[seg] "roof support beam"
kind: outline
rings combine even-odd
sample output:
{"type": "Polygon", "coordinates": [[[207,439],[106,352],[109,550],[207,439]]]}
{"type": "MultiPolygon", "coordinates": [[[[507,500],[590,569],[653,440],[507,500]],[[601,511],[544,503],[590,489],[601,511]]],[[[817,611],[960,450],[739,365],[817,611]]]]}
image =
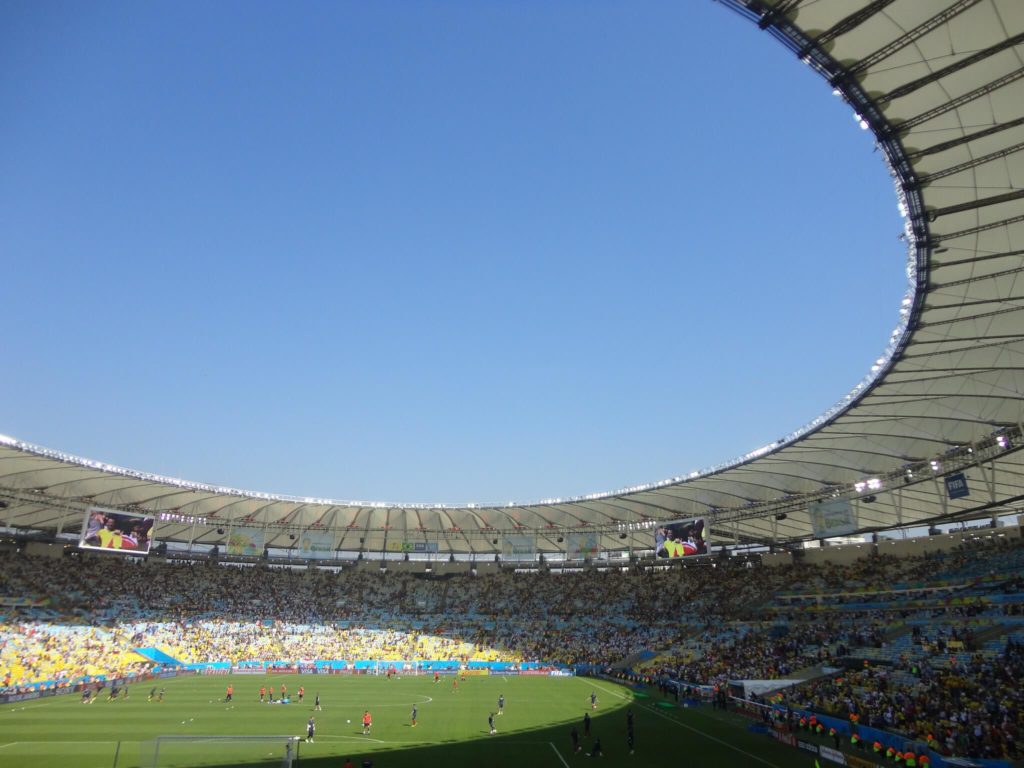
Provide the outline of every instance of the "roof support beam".
{"type": "MultiPolygon", "coordinates": [[[[969,301],[947,304],[928,305],[928,310],[956,310],[967,307],[984,306],[1001,306],[1007,303],[1008,300],[994,300],[984,299],[986,300],[969,301]]],[[[974,349],[984,348],[984,346],[1003,346],[1002,342],[985,345],[975,344],[970,347],[974,349]]],[[[947,354],[950,352],[944,349],[940,354],[947,354]]]]}
{"type": "Polygon", "coordinates": [[[943,216],[1014,201],[1024,198],[1024,189],[983,198],[979,198],[955,205],[929,210],[928,215],[929,221],[934,221],[943,216]]]}
{"type": "Polygon", "coordinates": [[[959,0],[940,13],[932,17],[881,48],[863,58],[849,70],[851,74],[856,75],[860,74],[943,25],[956,16],[977,4],[981,0],[959,0]]]}
{"type": "Polygon", "coordinates": [[[1020,33],[995,45],[977,52],[956,62],[890,91],[879,102],[888,103],[914,92],[925,86],[966,68],[1010,48],[1024,41],[1024,33],[1020,33]]]}
{"type": "Polygon", "coordinates": [[[765,13],[758,22],[759,29],[764,30],[773,25],[781,18],[785,17],[788,12],[799,4],[802,0],[781,0],[776,5],[765,13]]]}
{"type": "Polygon", "coordinates": [[[870,4],[844,18],[831,28],[803,47],[798,53],[798,57],[802,59],[814,49],[825,45],[843,34],[847,33],[878,13],[895,0],[874,0],[870,4]]]}
{"type": "MultiPolygon", "coordinates": [[[[940,283],[936,282],[933,287],[942,289],[960,285],[980,283],[993,280],[1000,280],[1024,272],[1024,266],[1020,266],[1012,269],[1002,270],[982,275],[966,278],[959,280],[940,283]]],[[[985,338],[1007,338],[1004,336],[1000,336],[990,335],[985,338]]]]}
{"type": "Polygon", "coordinates": [[[988,128],[950,140],[922,149],[907,153],[908,160],[914,161],[923,157],[942,152],[1004,131],[1024,125],[1024,116],[1016,119],[999,123],[988,128]]]}
{"type": "Polygon", "coordinates": [[[955,110],[961,106],[983,97],[1024,77],[1024,68],[1019,68],[993,81],[941,104],[917,116],[896,124],[892,127],[899,133],[904,133],[939,116],[955,110]]]}
{"type": "MultiPolygon", "coordinates": [[[[991,340],[993,344],[987,344],[982,346],[999,346],[1003,345],[1008,341],[1014,341],[1024,338],[1024,333],[1017,334],[995,334],[984,337],[991,340]]],[[[936,339],[915,341],[909,346],[917,348],[930,345],[941,344],[948,344],[949,340],[944,338],[942,339],[936,339]]],[[[972,343],[970,349],[977,349],[979,345],[972,343]]],[[[961,338],[960,341],[972,341],[972,338],[961,338]]],[[[914,357],[923,356],[931,353],[922,353],[914,357]]],[[[945,350],[936,354],[946,354],[945,350]]],[[[892,397],[897,395],[886,395],[892,397]]]]}
{"type": "Polygon", "coordinates": [[[937,233],[933,238],[933,243],[943,243],[952,240],[1009,225],[1024,221],[1024,215],[1020,215],[1015,217],[969,228],[955,232],[946,234],[937,233]]]}
{"type": "Polygon", "coordinates": [[[978,256],[973,256],[969,258],[942,262],[932,261],[932,271],[943,268],[960,266],[994,259],[1009,258],[1013,258],[1024,255],[1024,250],[1013,250],[1015,251],[996,252],[978,256]]]}

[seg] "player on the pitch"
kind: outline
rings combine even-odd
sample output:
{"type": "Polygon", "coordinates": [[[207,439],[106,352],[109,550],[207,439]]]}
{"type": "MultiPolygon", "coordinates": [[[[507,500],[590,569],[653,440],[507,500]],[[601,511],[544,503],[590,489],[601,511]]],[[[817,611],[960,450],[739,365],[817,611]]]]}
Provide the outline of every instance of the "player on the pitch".
{"type": "Polygon", "coordinates": [[[363,735],[369,735],[372,727],[372,719],[370,714],[367,709],[364,713],[362,720],[362,731],[363,735]]]}

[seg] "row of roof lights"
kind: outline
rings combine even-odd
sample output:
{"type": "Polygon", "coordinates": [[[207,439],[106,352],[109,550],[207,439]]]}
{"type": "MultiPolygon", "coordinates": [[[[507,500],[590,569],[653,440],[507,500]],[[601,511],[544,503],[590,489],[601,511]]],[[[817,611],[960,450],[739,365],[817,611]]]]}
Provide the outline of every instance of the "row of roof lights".
{"type": "Polygon", "coordinates": [[[858,493],[862,493],[866,490],[877,491],[883,488],[883,482],[880,478],[875,477],[854,483],[854,490],[858,493]]]}
{"type": "MultiPolygon", "coordinates": [[[[986,441],[989,447],[994,446],[1003,451],[1008,450],[1012,447],[1011,439],[1005,430],[1000,429],[985,440],[975,444],[985,448],[986,441]]],[[[877,477],[872,477],[853,483],[853,490],[859,494],[871,491],[876,491],[884,489],[884,479],[877,477]]],[[[975,446],[955,446],[946,452],[946,456],[966,455],[973,456],[975,452],[975,446]]],[[[907,481],[912,480],[919,471],[926,465],[922,464],[906,465],[903,469],[903,476],[907,481]]],[[[933,458],[926,463],[932,474],[940,474],[943,470],[942,460],[938,458],[933,458]]],[[[833,496],[839,495],[838,489],[833,492],[833,496]]]]}
{"type": "Polygon", "coordinates": [[[162,512],[159,516],[159,520],[164,521],[183,523],[189,525],[197,524],[198,525],[207,525],[207,517],[198,516],[184,515],[174,512],[162,512]]]}

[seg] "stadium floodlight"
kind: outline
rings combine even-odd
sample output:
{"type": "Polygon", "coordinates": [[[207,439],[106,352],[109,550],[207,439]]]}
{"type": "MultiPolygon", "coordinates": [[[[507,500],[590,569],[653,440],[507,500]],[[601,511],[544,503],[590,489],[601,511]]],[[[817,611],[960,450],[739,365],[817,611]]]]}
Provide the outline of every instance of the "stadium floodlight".
{"type": "Polygon", "coordinates": [[[877,491],[882,489],[883,483],[881,479],[877,477],[871,478],[854,483],[854,491],[857,493],[862,493],[867,490],[877,491]]]}

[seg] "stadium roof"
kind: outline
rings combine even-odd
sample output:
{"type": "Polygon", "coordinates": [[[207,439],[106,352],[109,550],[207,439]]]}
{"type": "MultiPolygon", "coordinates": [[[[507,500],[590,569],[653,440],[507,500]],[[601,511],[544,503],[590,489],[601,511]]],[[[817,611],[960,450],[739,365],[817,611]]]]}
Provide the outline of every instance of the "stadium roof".
{"type": "MultiPolygon", "coordinates": [[[[0,437],[0,521],[11,527],[70,533],[79,530],[83,510],[90,505],[163,513],[156,538],[218,544],[232,525],[266,527],[269,546],[287,546],[304,529],[333,530],[337,549],[383,551],[387,542],[438,541],[440,551],[491,553],[507,534],[536,534],[541,551],[563,551],[567,532],[595,532],[601,549],[650,548],[652,521],[705,516],[716,542],[788,541],[814,535],[807,506],[818,499],[849,498],[863,530],[1008,513],[1024,504],[1022,469],[1024,364],[1024,8],[1018,0],[728,0],[724,3],[760,26],[826,79],[874,135],[894,177],[905,226],[910,287],[902,308],[903,321],[866,381],[814,423],[726,466],[612,493],[500,506],[405,505],[292,497],[209,486],[106,465],[0,437]],[[964,470],[971,495],[950,500],[943,478],[964,470]]],[[[827,247],[827,234],[814,232],[814,247],[827,247]]]]}

